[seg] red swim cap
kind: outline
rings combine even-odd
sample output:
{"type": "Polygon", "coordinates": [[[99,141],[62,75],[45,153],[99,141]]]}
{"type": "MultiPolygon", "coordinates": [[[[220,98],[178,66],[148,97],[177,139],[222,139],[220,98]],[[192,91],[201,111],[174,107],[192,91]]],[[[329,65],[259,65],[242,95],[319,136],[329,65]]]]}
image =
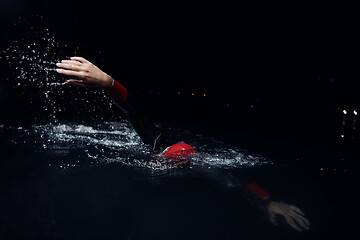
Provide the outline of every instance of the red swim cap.
{"type": "Polygon", "coordinates": [[[185,143],[177,143],[173,145],[164,150],[164,152],[159,155],[172,158],[180,158],[189,155],[189,154],[197,152],[193,147],[185,143]]]}

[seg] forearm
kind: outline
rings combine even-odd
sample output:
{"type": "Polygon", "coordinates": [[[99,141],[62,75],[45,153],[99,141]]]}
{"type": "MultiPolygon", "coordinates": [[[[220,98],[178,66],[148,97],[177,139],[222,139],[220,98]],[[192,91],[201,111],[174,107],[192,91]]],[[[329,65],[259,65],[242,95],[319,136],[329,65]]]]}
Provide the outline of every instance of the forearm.
{"type": "MultiPolygon", "coordinates": [[[[230,171],[219,169],[212,169],[208,170],[206,174],[217,183],[220,187],[233,191],[239,192],[242,196],[248,200],[250,204],[255,206],[263,211],[266,211],[266,208],[270,200],[270,194],[259,185],[253,181],[246,181],[240,180],[230,171]]],[[[205,174],[206,169],[202,170],[205,174]]]]}
{"type": "Polygon", "coordinates": [[[269,200],[270,198],[270,194],[259,185],[256,183],[252,181],[251,182],[247,182],[242,185],[250,192],[250,193],[254,195],[258,198],[264,201],[269,200]]]}
{"type": "Polygon", "coordinates": [[[127,104],[128,95],[128,91],[124,86],[114,79],[112,79],[112,84],[106,88],[105,88],[108,93],[115,103],[120,107],[121,107],[127,104]]]}
{"type": "Polygon", "coordinates": [[[65,82],[68,84],[83,87],[98,88],[102,88],[106,90],[131,123],[145,144],[152,144],[152,149],[156,150],[158,143],[161,143],[161,131],[147,116],[140,111],[136,109],[132,103],[132,99],[129,95],[128,90],[121,84],[115,80],[109,75],[87,60],[81,57],[72,57],[68,60],[63,60],[56,64],[58,73],[72,77],[65,82]]]}
{"type": "Polygon", "coordinates": [[[112,86],[106,89],[106,90],[110,96],[132,125],[144,143],[152,145],[153,150],[158,150],[156,149],[160,146],[156,143],[160,143],[161,129],[155,125],[155,124],[148,116],[138,109],[135,106],[134,102],[136,101],[133,97],[123,85],[118,82],[119,81],[114,80],[112,86]]]}

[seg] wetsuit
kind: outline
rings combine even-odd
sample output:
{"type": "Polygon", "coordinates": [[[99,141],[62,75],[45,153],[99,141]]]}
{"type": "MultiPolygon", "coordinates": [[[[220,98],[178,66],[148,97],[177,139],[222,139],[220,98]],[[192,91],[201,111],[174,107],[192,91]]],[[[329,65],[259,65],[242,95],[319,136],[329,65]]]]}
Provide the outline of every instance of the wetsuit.
{"type": "Polygon", "coordinates": [[[107,91],[116,104],[122,111],[130,122],[141,139],[145,144],[149,144],[154,152],[158,152],[158,153],[167,147],[167,144],[164,137],[162,133],[161,127],[153,122],[148,116],[140,111],[135,107],[134,100],[132,96],[124,86],[115,80],[114,79],[112,87],[107,89],[107,91]]]}
{"type": "MultiPolygon", "coordinates": [[[[175,162],[177,166],[181,165],[187,161],[191,157],[190,155],[198,151],[186,143],[177,143],[170,146],[162,133],[162,129],[144,114],[135,107],[134,100],[125,87],[117,81],[115,79],[112,86],[106,90],[117,105],[122,111],[133,126],[135,130],[145,144],[149,144],[154,152],[164,158],[169,159],[175,162]]],[[[270,195],[255,182],[240,182],[230,174],[224,174],[217,172],[212,174],[214,178],[221,178],[221,182],[227,187],[233,188],[241,186],[248,192],[247,196],[251,197],[253,201],[258,202],[260,206],[265,206],[269,200],[270,195]]]]}

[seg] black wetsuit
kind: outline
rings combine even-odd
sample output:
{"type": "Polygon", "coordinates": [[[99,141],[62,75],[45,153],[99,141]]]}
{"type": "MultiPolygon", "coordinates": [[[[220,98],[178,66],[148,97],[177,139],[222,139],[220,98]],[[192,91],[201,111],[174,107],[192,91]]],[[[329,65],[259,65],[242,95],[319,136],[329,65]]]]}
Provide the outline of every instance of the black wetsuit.
{"type": "Polygon", "coordinates": [[[158,153],[165,149],[168,145],[163,134],[160,125],[156,124],[145,114],[137,109],[136,108],[135,100],[131,94],[130,95],[127,89],[118,82],[115,79],[112,88],[107,90],[109,94],[116,104],[122,111],[130,122],[141,139],[145,144],[149,144],[154,152],[158,153]]]}
{"type": "MultiPolygon", "coordinates": [[[[135,103],[136,102],[126,88],[115,80],[113,86],[107,90],[108,93],[130,122],[144,143],[150,145],[154,153],[161,153],[160,155],[174,160],[182,165],[183,161],[178,162],[179,158],[195,152],[196,150],[191,147],[190,145],[182,143],[182,145],[176,144],[169,146],[159,125],[153,122],[148,116],[137,109],[135,103]]],[[[268,200],[269,202],[270,195],[256,183],[252,181],[246,182],[240,181],[232,176],[231,172],[217,171],[213,169],[211,172],[206,174],[218,182],[221,182],[222,187],[231,188],[242,189],[246,196],[250,198],[252,202],[262,208],[266,207],[268,200]]]]}

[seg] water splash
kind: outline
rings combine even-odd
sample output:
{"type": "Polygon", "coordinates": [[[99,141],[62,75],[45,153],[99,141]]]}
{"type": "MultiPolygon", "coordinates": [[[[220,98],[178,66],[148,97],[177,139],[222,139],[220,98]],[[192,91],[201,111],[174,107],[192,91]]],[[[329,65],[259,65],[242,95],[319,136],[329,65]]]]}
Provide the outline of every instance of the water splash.
{"type": "Polygon", "coordinates": [[[55,63],[61,60],[61,57],[64,52],[65,44],[60,44],[51,34],[49,29],[44,29],[39,32],[34,32],[30,35],[19,40],[14,40],[11,45],[1,51],[1,59],[6,61],[8,69],[12,70],[13,74],[7,77],[7,80],[20,82],[27,84],[35,83],[34,86],[38,88],[45,87],[47,83],[59,81],[61,77],[54,75],[54,69],[55,63]]]}
{"type": "Polygon", "coordinates": [[[62,86],[66,84],[66,82],[61,82],[63,83],[47,83],[48,86],[62,86]]]}
{"type": "MultiPolygon", "coordinates": [[[[60,151],[60,154],[65,154],[74,150],[77,152],[81,151],[81,156],[61,164],[61,168],[66,169],[73,167],[79,167],[81,162],[86,165],[98,164],[119,163],[130,166],[159,171],[173,169],[173,164],[168,164],[159,157],[153,154],[147,146],[143,144],[141,140],[131,126],[127,123],[121,123],[109,122],[90,126],[78,124],[51,124],[34,126],[33,129],[36,134],[41,140],[38,144],[39,148],[51,151],[60,151]]],[[[206,138],[205,136],[197,134],[192,135],[193,142],[198,145],[204,142],[208,144],[197,148],[200,152],[191,157],[191,162],[190,166],[196,166],[226,168],[240,168],[258,166],[271,163],[264,157],[251,154],[237,148],[224,145],[224,143],[220,146],[218,141],[206,138]],[[217,144],[218,148],[206,147],[213,144],[217,144]]],[[[176,131],[174,135],[179,134],[176,131]]],[[[184,132],[182,129],[178,131],[184,132]]]]}
{"type": "Polygon", "coordinates": [[[25,19],[20,19],[14,26],[13,32],[18,28],[19,32],[24,31],[22,37],[12,41],[8,47],[0,50],[0,63],[2,67],[2,80],[4,80],[15,89],[22,92],[25,101],[39,109],[39,115],[45,114],[47,118],[56,121],[67,111],[72,112],[71,116],[82,112],[89,113],[93,119],[103,114],[113,108],[113,104],[109,97],[101,89],[82,89],[64,84],[66,78],[55,71],[55,64],[63,59],[67,59],[71,56],[77,55],[81,48],[78,46],[70,46],[68,43],[57,40],[50,28],[29,26],[25,19]]]}
{"type": "Polygon", "coordinates": [[[242,167],[251,167],[269,164],[271,163],[267,158],[257,155],[248,153],[244,150],[234,147],[219,148],[211,149],[211,151],[205,152],[194,156],[192,160],[193,165],[206,166],[210,168],[215,167],[226,168],[226,169],[242,167]]]}

